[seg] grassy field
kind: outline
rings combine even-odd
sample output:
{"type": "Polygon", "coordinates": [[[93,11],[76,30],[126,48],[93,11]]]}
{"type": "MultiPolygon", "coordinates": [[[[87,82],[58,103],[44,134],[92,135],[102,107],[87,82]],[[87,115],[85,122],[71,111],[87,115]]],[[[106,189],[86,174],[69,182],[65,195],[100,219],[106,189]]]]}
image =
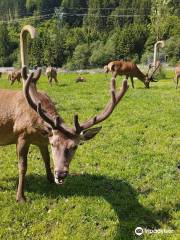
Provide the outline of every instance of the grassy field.
{"type": "MultiPolygon", "coordinates": [[[[79,147],[70,167],[70,175],[63,186],[52,185],[47,182],[44,167],[38,149],[34,146],[30,148],[28,171],[26,179],[26,195],[28,200],[26,204],[17,204],[15,199],[18,177],[18,173],[15,146],[0,147],[0,239],[15,240],[27,239],[40,240],[98,240],[167,239],[178,239],[178,226],[180,218],[178,214],[178,189],[178,184],[180,169],[180,90],[176,90],[172,81],[172,73],[168,71],[166,79],[162,80],[157,83],[152,83],[150,89],[145,89],[141,82],[136,80],[134,89],[130,86],[128,92],[109,119],[104,122],[102,130],[94,139],[79,147]],[[151,234],[145,233],[139,237],[135,235],[134,230],[138,226],[144,229],[158,229],[172,230],[172,233],[158,234],[151,234]]],[[[59,79],[59,85],[49,87],[45,75],[39,81],[38,88],[47,92],[57,103],[59,111],[66,121],[71,124],[75,113],[79,114],[80,120],[85,120],[96,113],[102,110],[109,98],[109,86],[110,74],[107,81],[104,74],[86,74],[87,83],[75,83],[76,74],[60,74],[59,79]]],[[[0,88],[11,88],[5,76],[0,79],[0,88]]],[[[21,84],[15,83],[12,89],[21,88],[21,84]]],[[[122,80],[119,76],[116,84],[120,86],[122,80]]]]}

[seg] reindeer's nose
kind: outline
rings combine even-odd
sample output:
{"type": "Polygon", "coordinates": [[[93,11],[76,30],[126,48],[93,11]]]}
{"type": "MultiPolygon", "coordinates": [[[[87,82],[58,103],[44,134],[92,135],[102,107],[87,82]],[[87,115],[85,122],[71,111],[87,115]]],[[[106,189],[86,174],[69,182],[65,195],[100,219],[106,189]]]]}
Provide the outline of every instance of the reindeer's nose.
{"type": "Polygon", "coordinates": [[[68,171],[62,171],[64,172],[59,171],[55,171],[55,177],[58,179],[63,179],[67,177],[68,173],[68,171]]]}

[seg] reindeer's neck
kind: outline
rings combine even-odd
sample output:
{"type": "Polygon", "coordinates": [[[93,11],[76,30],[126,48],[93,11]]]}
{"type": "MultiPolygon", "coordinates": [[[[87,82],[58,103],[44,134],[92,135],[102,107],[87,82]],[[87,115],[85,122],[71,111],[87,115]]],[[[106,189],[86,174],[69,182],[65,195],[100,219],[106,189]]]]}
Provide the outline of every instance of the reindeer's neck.
{"type": "Polygon", "coordinates": [[[140,71],[141,70],[137,67],[136,66],[136,71],[134,76],[136,77],[144,83],[145,83],[146,77],[146,75],[140,71]]]}

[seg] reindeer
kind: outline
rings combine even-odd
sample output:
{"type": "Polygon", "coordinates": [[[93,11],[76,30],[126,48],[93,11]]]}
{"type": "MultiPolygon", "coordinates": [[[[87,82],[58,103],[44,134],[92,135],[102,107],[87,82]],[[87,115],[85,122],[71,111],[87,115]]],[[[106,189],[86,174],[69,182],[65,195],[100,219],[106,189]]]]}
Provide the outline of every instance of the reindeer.
{"type": "Polygon", "coordinates": [[[8,73],[8,80],[9,80],[11,85],[13,85],[15,81],[18,81],[20,84],[21,80],[21,76],[22,78],[21,74],[21,70],[15,70],[8,73]]]}
{"type": "MultiPolygon", "coordinates": [[[[38,92],[36,85],[42,71],[39,69],[34,73],[27,75],[27,69],[24,65],[22,69],[23,85],[23,91],[4,90],[0,90],[0,145],[3,146],[12,144],[16,144],[17,155],[19,160],[18,166],[19,170],[19,180],[16,198],[17,202],[23,202],[26,200],[24,192],[25,178],[27,167],[27,161],[28,151],[31,144],[38,146],[42,156],[45,166],[47,178],[49,182],[54,182],[62,185],[69,172],[69,165],[77,149],[78,145],[93,138],[101,129],[101,127],[91,128],[95,125],[105,120],[109,117],[128,89],[127,80],[124,81],[121,89],[117,93],[115,85],[115,79],[112,77],[111,86],[111,99],[104,111],[100,114],[80,124],[78,119],[78,115],[74,115],[74,127],[71,128],[66,125],[63,119],[59,114],[54,104],[47,94],[42,92],[38,92]],[[48,148],[49,143],[51,148],[54,166],[54,176],[50,167],[50,158],[48,148]]],[[[28,32],[32,33],[30,26],[27,28],[23,28],[23,34],[25,30],[26,34],[21,35],[26,36],[28,32]]],[[[25,56],[22,45],[22,56],[25,56]]],[[[28,62],[24,58],[23,62],[28,62]]]]}
{"type": "Polygon", "coordinates": [[[81,82],[86,82],[86,78],[85,78],[80,75],[76,78],[76,83],[81,82]]]}
{"type": "Polygon", "coordinates": [[[178,86],[180,75],[180,65],[177,65],[175,68],[175,72],[174,81],[176,85],[176,90],[178,87],[178,86]]]}
{"type": "Polygon", "coordinates": [[[150,68],[151,70],[151,65],[149,65],[149,68],[147,74],[142,73],[139,69],[136,64],[130,61],[125,61],[121,60],[119,61],[113,61],[108,64],[109,65],[104,66],[105,73],[111,72],[113,77],[116,78],[117,75],[125,75],[127,80],[130,76],[131,84],[132,82],[132,86],[134,89],[134,84],[133,77],[135,77],[139,79],[139,80],[143,82],[146,88],[150,88],[149,87],[150,80],[152,82],[156,81],[153,79],[153,75],[159,66],[158,64],[151,75],[149,75],[150,68]]]}
{"type": "Polygon", "coordinates": [[[115,88],[115,79],[112,77],[111,86],[111,100],[102,113],[81,124],[79,122],[78,115],[74,115],[74,128],[67,127],[62,118],[57,111],[54,104],[48,96],[44,93],[37,91],[36,84],[42,72],[39,69],[35,74],[31,73],[27,78],[27,71],[26,67],[23,67],[22,72],[24,87],[24,91],[0,90],[0,145],[16,144],[17,153],[19,160],[19,181],[16,199],[17,201],[21,202],[25,201],[24,189],[26,170],[27,172],[27,158],[29,147],[32,144],[38,146],[45,164],[47,178],[50,182],[54,182],[57,184],[63,184],[64,180],[67,176],[69,171],[69,165],[77,149],[78,145],[94,137],[101,129],[101,127],[91,128],[92,126],[101,122],[108,118],[111,114],[124,95],[128,88],[126,79],[123,83],[122,89],[116,93],[115,88]],[[48,149],[50,143],[54,165],[54,178],[51,171],[50,164],[50,159],[48,149]]]}
{"type": "Polygon", "coordinates": [[[48,68],[47,66],[46,73],[46,74],[48,78],[49,83],[52,87],[52,83],[53,79],[56,83],[58,83],[57,76],[57,72],[56,68],[54,68],[50,66],[48,68]]]}

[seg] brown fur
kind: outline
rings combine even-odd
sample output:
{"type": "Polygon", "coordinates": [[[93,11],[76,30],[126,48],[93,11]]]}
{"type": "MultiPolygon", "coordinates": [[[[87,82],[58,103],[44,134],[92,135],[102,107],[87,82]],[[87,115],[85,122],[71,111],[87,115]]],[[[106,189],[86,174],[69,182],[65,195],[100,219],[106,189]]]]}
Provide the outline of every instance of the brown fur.
{"type": "MultiPolygon", "coordinates": [[[[18,168],[19,166],[19,180],[18,189],[16,197],[17,201],[25,201],[24,190],[25,179],[25,175],[27,170],[27,157],[28,151],[30,144],[35,144],[39,146],[45,165],[48,179],[52,180],[52,174],[50,168],[49,158],[47,145],[48,143],[48,138],[43,138],[41,132],[44,127],[41,126],[43,122],[41,118],[30,108],[24,96],[22,91],[0,90],[0,145],[2,146],[12,144],[16,144],[17,153],[19,161],[18,168]]],[[[21,75],[21,71],[12,71],[8,77],[12,85],[15,80],[20,80],[21,75]]],[[[24,37],[23,41],[25,41],[27,33],[34,29],[30,26],[26,26],[22,29],[21,33],[24,37]]],[[[21,40],[21,46],[22,57],[28,57],[24,52],[23,46],[27,46],[27,44],[23,45],[21,40]]],[[[40,94],[39,96],[44,99],[43,102],[47,102],[47,96],[40,94]]],[[[27,62],[25,58],[23,62],[27,62]]]]}
{"type": "Polygon", "coordinates": [[[175,75],[174,79],[176,86],[176,90],[178,87],[180,75],[180,65],[177,65],[175,68],[175,75]]]}
{"type": "MultiPolygon", "coordinates": [[[[42,138],[41,132],[43,128],[43,120],[39,117],[37,113],[32,110],[27,103],[22,91],[0,90],[0,130],[1,128],[0,135],[0,145],[16,144],[20,136],[23,135],[23,137],[27,138],[29,143],[39,145],[48,143],[48,139],[42,138]],[[38,129],[38,126],[42,127],[38,129]]],[[[47,110],[53,114],[57,115],[57,111],[56,111],[53,103],[46,94],[40,93],[39,96],[44,106],[45,105],[47,110]]]]}
{"type": "MultiPolygon", "coordinates": [[[[50,158],[48,150],[49,138],[47,131],[49,131],[49,127],[43,120],[35,111],[31,109],[26,100],[24,96],[22,91],[0,90],[0,146],[8,145],[12,144],[16,144],[17,148],[17,152],[19,160],[19,182],[18,189],[16,198],[18,202],[25,201],[24,190],[25,175],[27,170],[27,158],[28,150],[31,143],[38,146],[42,155],[45,165],[48,180],[51,182],[54,182],[54,178],[50,168],[50,158]]],[[[53,103],[47,95],[43,93],[38,93],[38,99],[41,101],[42,105],[48,112],[52,117],[57,116],[58,114],[53,103]]],[[[64,136],[61,134],[59,134],[62,143],[64,136]]]]}
{"type": "Polygon", "coordinates": [[[76,83],[81,82],[86,82],[86,79],[84,77],[80,76],[76,79],[76,83]]]}
{"type": "Polygon", "coordinates": [[[56,68],[50,67],[51,66],[47,67],[46,72],[46,74],[48,78],[49,84],[52,85],[52,82],[54,79],[55,83],[58,83],[57,76],[57,72],[56,68]]]}
{"type": "Polygon", "coordinates": [[[21,70],[15,70],[8,73],[8,80],[9,80],[11,85],[13,85],[15,81],[20,82],[21,82],[21,78],[22,78],[21,74],[21,70]]]}
{"type": "Polygon", "coordinates": [[[113,61],[109,63],[109,64],[104,67],[104,69],[106,73],[111,72],[112,74],[112,76],[116,78],[117,75],[125,75],[127,80],[130,77],[132,85],[133,89],[134,88],[134,84],[133,77],[135,77],[139,79],[139,80],[143,82],[146,88],[149,88],[149,83],[148,76],[141,72],[137,65],[130,61],[125,61],[122,60],[118,61],[113,61]]]}

